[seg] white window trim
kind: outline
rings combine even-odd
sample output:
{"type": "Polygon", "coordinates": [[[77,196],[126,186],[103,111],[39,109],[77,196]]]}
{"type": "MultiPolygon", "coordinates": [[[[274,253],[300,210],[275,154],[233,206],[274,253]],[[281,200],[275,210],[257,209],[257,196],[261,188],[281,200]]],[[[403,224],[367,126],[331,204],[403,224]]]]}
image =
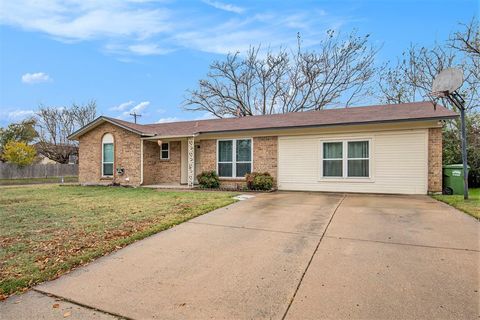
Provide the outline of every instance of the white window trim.
{"type": "Polygon", "coordinates": [[[114,175],[115,170],[114,166],[115,158],[115,148],[114,139],[112,135],[112,141],[110,142],[106,142],[105,143],[104,138],[106,136],[102,137],[102,151],[101,149],[102,155],[102,162],[101,167],[102,177],[105,178],[112,178],[114,175]],[[112,144],[113,146],[113,161],[111,162],[105,162],[104,159],[104,145],[106,145],[107,144],[112,144]],[[112,164],[113,169],[112,170],[112,175],[105,175],[104,172],[104,164],[112,164]]]}
{"type": "Polygon", "coordinates": [[[216,152],[217,153],[216,158],[216,171],[219,175],[219,163],[232,163],[232,176],[230,177],[219,176],[219,178],[224,179],[237,180],[241,179],[245,180],[245,177],[236,177],[236,163],[251,163],[251,172],[253,172],[253,149],[254,151],[253,139],[250,137],[246,137],[242,138],[222,139],[217,139],[216,152]],[[251,161],[236,161],[236,150],[237,140],[250,140],[251,150],[251,161]],[[219,143],[222,141],[232,141],[232,162],[225,161],[219,162],[219,143]]]}
{"type": "Polygon", "coordinates": [[[354,182],[374,182],[373,170],[374,166],[374,161],[373,154],[374,148],[373,139],[370,137],[364,137],[362,138],[340,139],[324,140],[320,140],[320,145],[319,156],[320,160],[319,169],[319,181],[345,182],[343,181],[354,182]],[[348,177],[348,160],[369,160],[369,177],[348,177]],[[348,142],[355,142],[357,141],[368,141],[369,149],[369,158],[348,158],[348,142]],[[342,177],[323,176],[323,160],[342,160],[342,177]],[[324,143],[335,143],[342,142],[342,158],[336,159],[324,159],[323,156],[324,143]]]}
{"type": "Polygon", "coordinates": [[[320,157],[321,155],[321,169],[320,174],[321,178],[326,179],[339,179],[345,176],[345,164],[344,166],[345,150],[344,141],[342,140],[332,140],[328,141],[322,141],[321,144],[320,157]],[[323,176],[323,164],[324,160],[327,161],[341,160],[342,162],[342,177],[338,176],[323,176]],[[342,158],[332,158],[324,159],[323,155],[324,145],[326,143],[342,143],[342,158]]]}
{"type": "Polygon", "coordinates": [[[170,143],[168,142],[162,142],[162,144],[160,146],[160,160],[170,160],[170,143]],[[163,153],[161,152],[166,150],[162,150],[162,146],[163,144],[167,144],[167,149],[166,151],[168,152],[168,156],[167,158],[163,158],[162,154],[163,153]]]}

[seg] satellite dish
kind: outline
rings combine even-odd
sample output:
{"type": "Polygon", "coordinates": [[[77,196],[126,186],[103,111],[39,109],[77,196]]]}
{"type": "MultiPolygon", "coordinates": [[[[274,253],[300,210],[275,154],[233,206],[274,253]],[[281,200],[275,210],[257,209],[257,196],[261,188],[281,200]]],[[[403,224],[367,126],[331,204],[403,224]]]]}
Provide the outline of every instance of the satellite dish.
{"type": "Polygon", "coordinates": [[[451,94],[460,88],[463,83],[463,72],[461,69],[453,68],[448,68],[443,70],[437,75],[433,81],[432,88],[432,94],[439,96],[447,96],[451,94]]]}

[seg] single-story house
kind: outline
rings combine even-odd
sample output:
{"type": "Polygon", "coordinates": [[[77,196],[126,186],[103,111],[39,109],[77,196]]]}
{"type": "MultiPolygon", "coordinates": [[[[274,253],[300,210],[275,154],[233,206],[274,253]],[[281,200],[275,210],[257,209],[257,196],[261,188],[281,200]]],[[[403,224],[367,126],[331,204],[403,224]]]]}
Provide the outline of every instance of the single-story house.
{"type": "Polygon", "coordinates": [[[196,182],[196,175],[204,171],[215,170],[219,176],[223,187],[239,187],[245,184],[245,174],[251,172],[269,172],[274,178],[278,190],[292,190],[413,194],[425,194],[429,192],[440,192],[442,187],[442,120],[455,118],[458,114],[439,105],[434,106],[430,101],[413,103],[334,109],[283,114],[151,124],[138,124],[102,116],[74,133],[69,138],[79,140],[79,182],[85,184],[116,183],[135,186],[148,185],[183,184],[192,187],[196,182]]]}

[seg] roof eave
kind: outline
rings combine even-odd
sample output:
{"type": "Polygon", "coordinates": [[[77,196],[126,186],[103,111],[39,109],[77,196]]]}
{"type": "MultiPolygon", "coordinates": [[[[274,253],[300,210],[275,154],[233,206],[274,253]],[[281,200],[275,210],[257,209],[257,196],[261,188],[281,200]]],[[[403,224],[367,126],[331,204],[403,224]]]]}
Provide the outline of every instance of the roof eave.
{"type": "Polygon", "coordinates": [[[331,124],[311,125],[282,126],[272,127],[259,128],[239,129],[213,131],[199,132],[198,134],[206,135],[207,134],[229,133],[234,132],[257,131],[275,130],[292,129],[300,129],[304,128],[306,129],[310,128],[331,127],[337,126],[358,125],[380,124],[383,123],[408,122],[428,121],[441,120],[445,120],[454,119],[459,117],[458,113],[457,115],[445,116],[439,117],[417,118],[406,119],[386,120],[380,120],[360,122],[348,122],[331,124]]]}
{"type": "Polygon", "coordinates": [[[141,136],[155,136],[153,135],[155,134],[142,132],[118,123],[106,117],[102,116],[99,117],[83,127],[79,129],[67,137],[70,140],[78,140],[79,137],[89,131],[93,129],[100,124],[104,122],[107,122],[111,124],[119,127],[128,131],[132,132],[141,136]]]}
{"type": "Polygon", "coordinates": [[[185,138],[190,138],[198,136],[198,133],[192,133],[190,134],[172,135],[167,135],[155,134],[143,137],[141,138],[144,140],[149,140],[166,139],[185,138]]]}

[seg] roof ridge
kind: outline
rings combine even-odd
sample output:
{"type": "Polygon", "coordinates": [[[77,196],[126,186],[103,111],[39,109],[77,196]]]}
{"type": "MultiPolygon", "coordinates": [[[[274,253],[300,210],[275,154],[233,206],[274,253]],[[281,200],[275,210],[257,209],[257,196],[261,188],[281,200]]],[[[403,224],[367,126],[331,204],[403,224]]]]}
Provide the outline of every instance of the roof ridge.
{"type": "Polygon", "coordinates": [[[338,107],[323,109],[316,110],[298,111],[293,111],[285,113],[262,114],[258,115],[251,115],[240,117],[213,118],[211,119],[202,119],[184,120],[168,122],[162,122],[143,124],[150,126],[155,126],[167,124],[185,123],[192,122],[202,122],[224,120],[232,119],[233,120],[244,119],[248,119],[262,117],[266,117],[285,116],[297,114],[313,113],[329,111],[347,110],[356,109],[371,108],[390,107],[409,106],[423,104],[427,103],[433,106],[433,102],[426,100],[424,101],[411,102],[396,104],[383,104],[358,106],[342,107],[338,107]]]}

